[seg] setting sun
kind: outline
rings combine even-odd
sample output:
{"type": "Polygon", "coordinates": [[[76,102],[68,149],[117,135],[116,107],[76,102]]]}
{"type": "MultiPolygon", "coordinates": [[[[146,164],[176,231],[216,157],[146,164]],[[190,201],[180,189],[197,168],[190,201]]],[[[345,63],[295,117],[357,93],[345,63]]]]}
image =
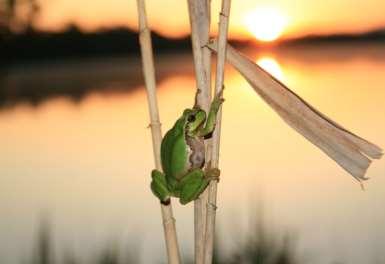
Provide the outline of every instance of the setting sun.
{"type": "Polygon", "coordinates": [[[257,40],[268,42],[273,41],[279,38],[285,29],[287,25],[287,20],[286,16],[282,14],[279,10],[271,7],[261,7],[247,13],[244,20],[244,23],[249,32],[254,35],[257,40]]]}

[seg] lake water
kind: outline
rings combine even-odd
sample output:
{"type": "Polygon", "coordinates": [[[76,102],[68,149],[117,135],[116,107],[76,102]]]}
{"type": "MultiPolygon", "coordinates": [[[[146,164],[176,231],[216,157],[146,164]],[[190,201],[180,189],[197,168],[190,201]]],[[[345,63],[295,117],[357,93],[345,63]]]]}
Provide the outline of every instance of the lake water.
{"type": "MultiPolygon", "coordinates": [[[[20,100],[12,96],[0,111],[0,263],[22,263],[29,259],[36,245],[38,226],[45,219],[49,219],[56,259],[62,259],[66,253],[71,252],[80,259],[90,260],[94,254],[109,245],[118,245],[122,250],[133,249],[139,254],[141,263],[156,263],[165,259],[159,204],[149,190],[150,171],[154,167],[145,90],[142,84],[139,58],[110,58],[15,67],[4,76],[7,89],[11,91],[27,90],[20,100]],[[68,96],[65,91],[84,88],[89,92],[68,96]],[[30,99],[34,89],[42,89],[46,92],[30,99]]],[[[256,218],[263,218],[267,227],[277,236],[288,233],[296,237],[296,255],[307,263],[385,263],[385,159],[373,163],[367,172],[370,178],[363,193],[353,178],[315,147],[285,124],[259,97],[234,69],[230,67],[226,70],[220,167],[222,172],[218,196],[218,223],[219,243],[226,253],[234,252],[244,240],[256,218]]],[[[257,52],[253,47],[246,50],[247,55],[272,73],[318,109],[355,133],[385,148],[385,45],[370,44],[289,48],[257,52]]],[[[157,55],[159,108],[164,132],[170,127],[183,110],[193,104],[195,82],[191,55],[157,55]]],[[[174,208],[181,247],[186,256],[193,255],[193,205],[181,206],[175,202],[174,208]]]]}

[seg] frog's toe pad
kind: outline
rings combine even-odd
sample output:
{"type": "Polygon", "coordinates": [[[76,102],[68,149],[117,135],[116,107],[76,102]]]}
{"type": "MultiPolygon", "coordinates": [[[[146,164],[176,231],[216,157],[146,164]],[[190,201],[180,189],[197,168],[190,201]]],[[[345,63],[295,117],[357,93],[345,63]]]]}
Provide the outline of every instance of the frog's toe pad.
{"type": "Polygon", "coordinates": [[[166,203],[169,202],[170,198],[170,195],[167,189],[162,186],[158,185],[157,184],[156,182],[152,182],[151,185],[151,189],[154,195],[159,198],[159,199],[162,203],[166,203]]]}
{"type": "Polygon", "coordinates": [[[208,170],[206,176],[208,180],[214,180],[219,181],[220,171],[218,168],[213,168],[208,170]]]}
{"type": "Polygon", "coordinates": [[[151,189],[154,195],[159,198],[159,199],[162,203],[166,203],[169,202],[171,194],[170,193],[167,187],[167,185],[165,177],[160,171],[154,170],[152,172],[152,176],[151,189]]]}
{"type": "Polygon", "coordinates": [[[164,205],[169,205],[171,201],[171,198],[170,197],[168,198],[164,201],[161,200],[161,203],[164,205]]]}

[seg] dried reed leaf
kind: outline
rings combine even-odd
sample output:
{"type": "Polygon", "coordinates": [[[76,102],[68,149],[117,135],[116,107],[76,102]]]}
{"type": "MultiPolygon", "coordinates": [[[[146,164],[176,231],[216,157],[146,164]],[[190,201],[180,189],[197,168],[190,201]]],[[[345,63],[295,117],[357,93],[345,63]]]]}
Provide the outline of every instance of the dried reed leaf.
{"type": "MultiPolygon", "coordinates": [[[[253,62],[237,51],[228,44],[227,51],[227,60],[231,64],[241,73],[254,89],[265,101],[269,105],[273,108],[284,121],[323,151],[356,179],[359,181],[366,180],[365,174],[371,162],[371,159],[378,159],[382,157],[382,152],[381,148],[350,132],[321,113],[279,81],[253,62]]],[[[208,46],[215,51],[217,50],[217,43],[214,39],[208,46]]]]}

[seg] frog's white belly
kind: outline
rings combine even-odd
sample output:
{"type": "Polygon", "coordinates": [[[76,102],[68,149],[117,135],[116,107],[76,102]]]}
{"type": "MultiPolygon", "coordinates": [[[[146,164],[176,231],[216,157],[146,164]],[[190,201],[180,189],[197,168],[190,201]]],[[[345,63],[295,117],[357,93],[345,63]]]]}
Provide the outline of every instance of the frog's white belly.
{"type": "Polygon", "coordinates": [[[187,165],[190,169],[201,168],[204,166],[205,160],[205,148],[203,139],[200,139],[187,137],[186,139],[188,156],[187,165]]]}

